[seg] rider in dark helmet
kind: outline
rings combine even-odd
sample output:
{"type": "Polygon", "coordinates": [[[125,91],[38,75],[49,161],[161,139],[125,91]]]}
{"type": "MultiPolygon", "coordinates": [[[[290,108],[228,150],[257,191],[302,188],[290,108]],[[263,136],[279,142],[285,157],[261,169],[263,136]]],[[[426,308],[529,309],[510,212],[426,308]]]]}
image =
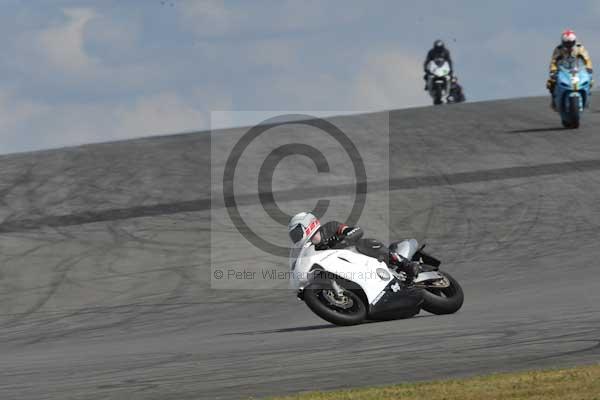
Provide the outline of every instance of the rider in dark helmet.
{"type": "Polygon", "coordinates": [[[451,83],[451,87],[450,91],[449,98],[452,98],[452,102],[454,103],[458,103],[466,101],[462,86],[458,83],[458,79],[456,75],[455,74],[452,78],[451,83]]]}
{"type": "Polygon", "coordinates": [[[444,42],[438,39],[434,43],[432,48],[427,54],[425,61],[423,65],[425,85],[425,90],[427,90],[427,83],[429,72],[427,68],[429,62],[438,58],[441,58],[447,61],[450,67],[450,77],[453,73],[453,65],[451,57],[450,52],[445,46],[444,42]]]}

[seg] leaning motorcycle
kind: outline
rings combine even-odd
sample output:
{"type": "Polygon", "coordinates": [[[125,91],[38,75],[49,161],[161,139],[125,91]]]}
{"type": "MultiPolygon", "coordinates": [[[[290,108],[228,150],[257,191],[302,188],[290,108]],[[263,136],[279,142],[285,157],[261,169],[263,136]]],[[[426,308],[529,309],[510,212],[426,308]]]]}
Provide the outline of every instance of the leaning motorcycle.
{"type": "Polygon", "coordinates": [[[430,96],[432,97],[434,105],[439,105],[444,103],[444,98],[450,93],[451,83],[450,71],[451,73],[450,64],[444,58],[436,58],[428,63],[427,67],[428,75],[427,83],[430,96]]]}
{"type": "Polygon", "coordinates": [[[580,122],[580,115],[585,109],[589,107],[591,94],[592,77],[585,67],[584,62],[581,58],[568,57],[558,62],[558,71],[553,96],[555,108],[560,114],[562,123],[565,128],[578,129],[580,122]]]}
{"type": "Polygon", "coordinates": [[[391,243],[389,249],[375,239],[361,239],[352,246],[318,251],[309,243],[296,251],[290,259],[291,270],[290,281],[292,288],[297,289],[297,296],[316,314],[325,320],[337,325],[355,325],[367,320],[385,320],[411,317],[419,313],[421,309],[434,314],[451,314],[459,310],[463,304],[464,296],[461,286],[451,275],[439,269],[441,262],[425,252],[415,239],[391,243]],[[389,268],[384,260],[390,249],[401,257],[418,263],[419,273],[412,282],[407,283],[405,274],[389,268]]]}

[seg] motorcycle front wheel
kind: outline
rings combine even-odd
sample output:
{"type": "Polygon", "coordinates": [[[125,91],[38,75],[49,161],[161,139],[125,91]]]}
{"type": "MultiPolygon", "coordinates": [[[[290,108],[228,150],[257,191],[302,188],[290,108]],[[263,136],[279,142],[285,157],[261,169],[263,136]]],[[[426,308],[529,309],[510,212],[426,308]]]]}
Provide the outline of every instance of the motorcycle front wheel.
{"type": "Polygon", "coordinates": [[[336,325],[346,326],[359,324],[364,321],[367,315],[367,309],[364,300],[356,292],[342,288],[343,292],[341,296],[337,295],[331,283],[321,282],[317,285],[310,285],[305,288],[303,292],[303,300],[313,312],[323,319],[336,325]]]}
{"type": "Polygon", "coordinates": [[[571,97],[569,102],[570,122],[570,128],[573,129],[578,129],[580,124],[579,99],[578,97],[571,97]]]}
{"type": "Polygon", "coordinates": [[[434,105],[439,105],[443,104],[442,97],[442,91],[440,87],[439,86],[435,88],[434,93],[434,105]]]}

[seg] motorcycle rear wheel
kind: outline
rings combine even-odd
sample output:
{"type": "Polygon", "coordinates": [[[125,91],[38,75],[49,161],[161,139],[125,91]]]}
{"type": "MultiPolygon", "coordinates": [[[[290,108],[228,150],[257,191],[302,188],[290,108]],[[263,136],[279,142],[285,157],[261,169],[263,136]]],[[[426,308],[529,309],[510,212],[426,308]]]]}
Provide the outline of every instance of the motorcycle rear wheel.
{"type": "Polygon", "coordinates": [[[439,271],[439,273],[445,277],[449,281],[450,285],[446,288],[430,288],[424,289],[423,296],[423,303],[421,306],[424,310],[436,315],[451,314],[457,312],[462,307],[464,300],[464,294],[460,285],[451,275],[446,272],[439,271]]]}

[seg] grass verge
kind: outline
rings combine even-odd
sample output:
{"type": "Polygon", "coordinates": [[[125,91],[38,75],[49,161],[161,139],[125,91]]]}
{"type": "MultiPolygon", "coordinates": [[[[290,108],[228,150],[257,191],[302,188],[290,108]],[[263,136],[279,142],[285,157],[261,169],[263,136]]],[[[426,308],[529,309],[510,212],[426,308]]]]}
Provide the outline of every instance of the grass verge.
{"type": "Polygon", "coordinates": [[[328,392],[312,392],[289,396],[269,398],[273,400],[393,400],[399,399],[456,400],[496,399],[512,400],[600,400],[600,365],[593,365],[567,369],[498,374],[473,378],[410,384],[405,384],[383,387],[362,388],[328,392]]]}

